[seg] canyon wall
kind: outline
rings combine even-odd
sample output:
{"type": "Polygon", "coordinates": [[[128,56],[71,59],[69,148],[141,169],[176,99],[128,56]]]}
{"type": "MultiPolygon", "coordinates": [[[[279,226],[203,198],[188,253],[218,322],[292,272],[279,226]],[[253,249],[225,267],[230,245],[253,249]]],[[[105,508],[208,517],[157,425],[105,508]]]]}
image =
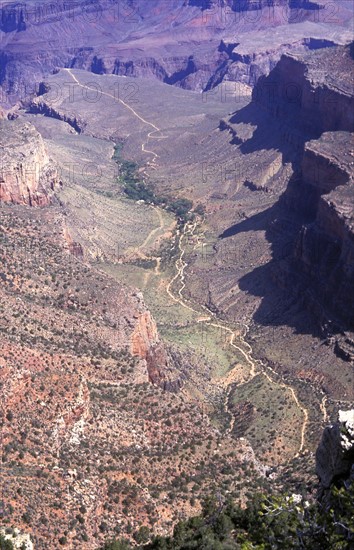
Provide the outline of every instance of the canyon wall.
{"type": "Polygon", "coordinates": [[[84,1],[77,3],[60,2],[55,4],[48,1],[38,4],[4,4],[1,8],[0,31],[0,91],[2,95],[0,102],[11,105],[37,91],[39,83],[45,76],[62,67],[74,67],[98,73],[152,77],[183,88],[208,91],[224,80],[229,80],[254,85],[260,77],[271,70],[284,51],[303,50],[346,42],[351,36],[346,24],[349,15],[344,3],[337,3],[335,26],[322,1],[310,2],[303,0],[261,0],[257,2],[226,0],[171,0],[166,10],[166,0],[143,1],[122,3],[111,0],[84,1]],[[257,35],[258,30],[265,33],[266,38],[257,35]],[[279,30],[274,33],[269,31],[274,28],[279,30]]]}
{"type": "Polygon", "coordinates": [[[329,504],[330,490],[332,484],[337,484],[341,481],[347,483],[354,478],[354,410],[339,411],[339,417],[337,422],[325,429],[316,453],[316,471],[320,481],[319,497],[325,504],[329,504]]]}
{"type": "Polygon", "coordinates": [[[287,122],[295,128],[300,128],[308,136],[315,137],[326,131],[333,131],[340,130],[352,132],[354,125],[354,102],[352,86],[350,75],[352,70],[353,63],[349,47],[345,48],[336,47],[328,51],[321,49],[317,52],[300,55],[284,55],[269,76],[260,78],[253,92],[253,100],[279,120],[287,122]]]}
{"type": "Polygon", "coordinates": [[[280,200],[281,207],[303,220],[301,229],[296,239],[290,260],[292,272],[297,273],[302,302],[315,311],[322,311],[321,325],[330,331],[342,332],[342,337],[336,344],[338,352],[346,359],[351,360],[354,356],[354,340],[346,331],[354,328],[353,304],[354,300],[354,175],[352,149],[354,125],[353,63],[353,45],[305,54],[304,56],[284,55],[268,77],[262,77],[253,91],[253,101],[261,109],[272,115],[275,124],[282,129],[283,143],[297,141],[297,154],[292,157],[295,172],[280,200]]]}
{"type": "Polygon", "coordinates": [[[306,144],[302,166],[303,192],[312,196],[313,221],[303,225],[295,246],[295,260],[301,265],[302,271],[307,277],[308,286],[316,291],[325,307],[334,312],[347,322],[350,326],[354,326],[354,314],[352,306],[354,302],[354,222],[353,218],[354,176],[348,149],[353,136],[346,132],[331,132],[322,134],[320,139],[306,144]]]}
{"type": "Polygon", "coordinates": [[[0,202],[8,202],[33,206],[44,206],[50,204],[54,189],[61,185],[56,168],[50,160],[46,151],[42,137],[31,124],[16,120],[11,121],[3,118],[0,122],[1,133],[0,142],[1,153],[0,160],[0,202]]]}

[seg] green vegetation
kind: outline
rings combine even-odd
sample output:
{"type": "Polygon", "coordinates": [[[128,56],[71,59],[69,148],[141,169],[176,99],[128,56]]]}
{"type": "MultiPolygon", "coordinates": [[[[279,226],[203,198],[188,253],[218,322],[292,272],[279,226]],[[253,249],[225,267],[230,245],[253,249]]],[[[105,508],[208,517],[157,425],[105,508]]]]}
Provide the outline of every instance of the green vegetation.
{"type": "Polygon", "coordinates": [[[182,198],[174,201],[169,204],[167,204],[167,209],[172,212],[179,218],[186,220],[188,219],[188,214],[192,208],[193,206],[193,202],[187,199],[182,198]]]}
{"type": "MultiPolygon", "coordinates": [[[[121,154],[123,146],[120,142],[115,147],[113,158],[117,163],[119,167],[119,174],[118,181],[123,187],[124,193],[131,199],[137,201],[142,200],[149,204],[162,207],[175,214],[182,224],[194,217],[191,211],[193,207],[193,202],[185,198],[181,198],[174,200],[170,200],[169,198],[157,196],[141,179],[138,174],[138,166],[135,162],[122,159],[121,154]]],[[[199,204],[196,211],[199,214],[204,213],[203,207],[199,204]]]]}
{"type": "MultiPolygon", "coordinates": [[[[193,549],[216,550],[282,550],[287,549],[322,550],[326,549],[337,550],[348,550],[353,547],[354,535],[354,483],[348,489],[332,487],[330,498],[330,506],[325,509],[319,503],[309,504],[304,498],[299,502],[297,498],[281,494],[272,496],[256,495],[249,502],[246,508],[242,509],[231,502],[223,502],[221,498],[211,498],[205,501],[201,515],[177,524],[172,537],[156,537],[150,542],[139,547],[151,550],[182,550],[193,549]]],[[[129,548],[128,542],[122,541],[104,546],[104,550],[125,550],[129,548]]]]}
{"type": "Polygon", "coordinates": [[[121,540],[108,542],[104,545],[103,550],[130,550],[131,548],[129,542],[122,539],[121,540]]]}
{"type": "Polygon", "coordinates": [[[14,548],[14,547],[11,541],[7,539],[5,539],[3,535],[0,535],[0,550],[13,550],[14,548]]]}
{"type": "Polygon", "coordinates": [[[301,412],[294,401],[292,394],[282,386],[272,382],[263,376],[257,375],[248,383],[231,391],[230,398],[237,419],[234,432],[238,437],[243,436],[247,437],[253,447],[268,455],[265,461],[270,464],[279,457],[284,457],[287,453],[290,458],[293,449],[299,445],[299,432],[298,427],[303,420],[301,412]],[[282,430],[281,439],[275,427],[278,423],[282,423],[282,430]]]}

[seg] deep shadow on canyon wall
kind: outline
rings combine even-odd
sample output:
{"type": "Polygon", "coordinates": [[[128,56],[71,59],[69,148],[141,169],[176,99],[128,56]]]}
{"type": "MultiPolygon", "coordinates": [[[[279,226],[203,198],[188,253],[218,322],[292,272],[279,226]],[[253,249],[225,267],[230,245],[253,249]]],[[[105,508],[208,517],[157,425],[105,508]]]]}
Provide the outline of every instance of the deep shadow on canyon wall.
{"type": "MultiPolygon", "coordinates": [[[[275,149],[282,153],[283,163],[292,163],[293,171],[285,191],[272,207],[225,230],[219,237],[225,239],[246,231],[264,230],[271,247],[272,258],[270,262],[255,269],[240,280],[239,285],[241,289],[262,298],[261,305],[253,316],[256,323],[280,325],[285,322],[301,332],[317,335],[343,334],[354,329],[354,237],[353,214],[354,183],[352,166],[349,152],[354,130],[353,114],[354,108],[352,80],[353,68],[353,44],[347,47],[340,47],[324,53],[320,50],[314,54],[307,54],[301,58],[289,55],[284,56],[268,77],[262,77],[254,89],[252,103],[230,118],[231,123],[247,123],[257,126],[253,136],[239,146],[244,155],[261,149],[275,149]],[[300,308],[311,311],[315,322],[312,327],[304,324],[300,315],[293,314],[300,308]],[[277,295],[267,292],[267,284],[259,285],[260,280],[276,282],[277,295]],[[284,302],[282,319],[274,313],[274,303],[284,302]]],[[[346,359],[353,359],[354,344],[347,337],[345,348],[335,350],[346,359]]],[[[237,144],[237,135],[232,140],[237,144]]]]}

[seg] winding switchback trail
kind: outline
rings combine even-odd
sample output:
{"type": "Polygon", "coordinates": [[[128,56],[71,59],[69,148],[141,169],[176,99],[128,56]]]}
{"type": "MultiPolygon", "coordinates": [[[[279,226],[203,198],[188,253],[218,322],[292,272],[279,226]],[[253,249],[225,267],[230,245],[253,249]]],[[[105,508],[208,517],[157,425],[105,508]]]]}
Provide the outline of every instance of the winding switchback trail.
{"type": "MultiPolygon", "coordinates": [[[[249,378],[243,384],[250,382],[258,373],[256,363],[257,363],[260,369],[259,374],[263,375],[273,384],[279,385],[291,393],[293,399],[303,416],[303,421],[301,429],[300,445],[295,457],[299,456],[305,447],[306,432],[309,419],[308,410],[300,404],[299,400],[293,388],[284,382],[276,382],[266,371],[270,371],[274,376],[278,376],[270,367],[266,366],[260,361],[252,359],[253,351],[251,346],[245,339],[249,329],[248,325],[244,324],[245,332],[243,335],[237,333],[226,324],[219,322],[215,315],[206,308],[202,306],[203,309],[207,311],[208,315],[197,319],[197,323],[204,323],[227,332],[230,336],[229,341],[229,345],[240,352],[250,366],[249,378]],[[236,336],[240,339],[241,345],[249,350],[248,352],[234,343],[236,336]]],[[[175,263],[176,271],[175,275],[168,284],[166,290],[171,299],[187,309],[200,316],[201,312],[188,304],[183,297],[183,291],[185,287],[185,269],[188,264],[184,261],[185,251],[183,244],[184,237],[188,234],[193,235],[197,226],[197,221],[192,225],[186,223],[179,237],[178,246],[180,253],[175,263]],[[173,286],[179,279],[180,285],[177,297],[172,290],[173,286]]],[[[107,92],[101,91],[102,95],[106,96],[121,104],[133,114],[140,121],[152,129],[147,136],[147,141],[142,143],[141,148],[144,153],[154,155],[150,166],[156,169],[156,160],[160,156],[155,152],[146,148],[149,139],[164,139],[168,137],[163,135],[155,136],[154,134],[162,132],[160,128],[152,122],[148,121],[136,112],[134,108],[124,101],[107,92]]],[[[230,424],[226,432],[231,433],[234,425],[234,416],[229,412],[228,402],[237,367],[234,368],[235,372],[231,371],[227,374],[226,391],[224,406],[230,417],[230,424]]],[[[81,83],[70,69],[66,69],[78,86],[93,91],[97,93],[97,89],[81,83]]],[[[153,234],[161,228],[157,228],[152,231],[145,240],[140,249],[147,243],[153,234]]],[[[325,403],[325,399],[322,399],[321,408],[323,412],[324,419],[327,418],[325,403]]],[[[161,227],[161,218],[159,214],[160,225],[161,227]]]]}
{"type": "MultiPolygon", "coordinates": [[[[289,385],[284,382],[277,382],[269,375],[267,371],[271,371],[274,376],[279,376],[270,367],[266,366],[259,360],[252,359],[253,351],[251,346],[245,339],[249,329],[248,325],[244,324],[245,330],[244,335],[237,333],[226,324],[219,322],[214,313],[210,312],[206,307],[200,306],[208,312],[208,316],[200,317],[197,320],[198,323],[203,323],[225,331],[230,334],[229,345],[240,352],[250,366],[250,372],[247,380],[239,385],[240,386],[251,381],[258,373],[263,375],[272,383],[284,388],[289,391],[296,405],[303,415],[303,421],[300,433],[300,445],[298,450],[294,457],[295,459],[304,450],[305,446],[306,433],[309,419],[309,414],[307,409],[301,405],[294,389],[289,385]],[[242,346],[248,348],[250,352],[247,352],[239,346],[234,343],[236,336],[240,339],[242,346]],[[256,362],[261,369],[257,372],[256,362]]],[[[169,283],[166,290],[169,296],[183,307],[193,312],[201,316],[201,312],[189,305],[184,299],[182,293],[185,286],[185,269],[187,264],[184,260],[185,250],[182,245],[184,237],[188,234],[193,235],[197,225],[195,221],[192,226],[187,223],[180,235],[178,246],[180,253],[175,263],[176,270],[176,274],[169,283]],[[171,291],[172,287],[178,279],[181,283],[177,296],[171,291]]],[[[228,411],[228,402],[234,379],[233,375],[236,374],[237,366],[227,374],[226,394],[224,404],[224,408],[231,418],[227,433],[231,433],[233,429],[235,420],[233,415],[228,411]]]]}
{"type": "MultiPolygon", "coordinates": [[[[127,109],[139,120],[144,124],[149,126],[153,129],[148,133],[147,142],[142,143],[141,150],[145,153],[153,155],[151,166],[156,169],[156,159],[160,157],[156,152],[146,149],[145,147],[147,144],[149,139],[165,139],[169,136],[159,135],[161,136],[154,136],[153,134],[161,132],[161,129],[153,123],[147,120],[137,113],[133,107],[120,98],[112,94],[105,92],[101,90],[100,93],[105,96],[110,98],[114,101],[123,105],[127,109]]],[[[91,87],[80,82],[77,77],[73,74],[71,69],[65,69],[70,75],[77,85],[80,87],[97,93],[97,88],[91,87]]]]}

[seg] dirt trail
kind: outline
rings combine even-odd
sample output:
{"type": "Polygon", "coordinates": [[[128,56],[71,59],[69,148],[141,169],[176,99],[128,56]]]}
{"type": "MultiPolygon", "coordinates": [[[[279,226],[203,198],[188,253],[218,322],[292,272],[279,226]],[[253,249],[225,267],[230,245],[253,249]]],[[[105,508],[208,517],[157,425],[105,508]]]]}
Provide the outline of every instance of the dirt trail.
{"type": "MultiPolygon", "coordinates": [[[[208,316],[201,316],[201,312],[189,305],[183,298],[182,293],[185,286],[185,269],[187,264],[184,260],[185,250],[182,245],[185,235],[193,235],[197,225],[196,222],[191,226],[187,224],[180,236],[178,246],[181,253],[175,263],[176,271],[176,275],[172,278],[167,287],[167,293],[172,299],[183,307],[191,311],[200,316],[196,322],[203,323],[225,331],[230,334],[229,345],[238,350],[243,356],[250,366],[250,370],[248,378],[243,384],[250,382],[257,374],[262,374],[272,383],[284,388],[291,393],[293,399],[296,405],[302,413],[303,417],[303,421],[301,429],[300,445],[295,457],[297,457],[305,449],[305,440],[309,417],[308,410],[300,404],[299,400],[293,388],[289,385],[283,382],[276,381],[268,374],[267,370],[278,376],[270,367],[266,367],[261,361],[252,359],[253,351],[251,345],[245,339],[249,329],[248,325],[244,324],[245,333],[242,335],[225,324],[218,322],[215,315],[204,307],[202,308],[208,311],[208,316]],[[171,288],[179,278],[181,284],[176,297],[171,288]],[[249,353],[233,342],[237,336],[244,347],[248,348],[249,353]],[[257,371],[256,362],[259,367],[257,371]]],[[[231,371],[226,375],[228,381],[226,394],[224,402],[224,410],[230,417],[230,423],[226,433],[232,432],[235,420],[229,409],[228,402],[237,367],[233,368],[235,372],[231,371]]]]}
{"type": "Polygon", "coordinates": [[[141,249],[142,249],[146,248],[150,240],[155,234],[156,233],[164,227],[164,222],[162,214],[160,209],[153,207],[154,211],[157,213],[159,220],[159,226],[152,230],[146,238],[143,243],[139,248],[141,254],[141,249]]]}
{"type": "MultiPolygon", "coordinates": [[[[156,168],[156,159],[160,156],[155,152],[145,148],[150,138],[153,139],[165,139],[169,136],[160,135],[155,137],[153,134],[160,133],[161,129],[153,123],[145,119],[140,115],[127,103],[121,99],[116,97],[113,95],[103,91],[101,91],[102,95],[109,97],[118,103],[122,104],[127,109],[144,124],[149,126],[154,129],[147,134],[147,142],[142,143],[142,152],[153,155],[153,157],[150,166],[156,168]]],[[[160,208],[152,207],[156,212],[158,216],[160,225],[152,230],[140,246],[135,248],[134,251],[140,258],[145,259],[148,257],[142,251],[147,245],[150,239],[158,232],[163,229],[164,225],[163,217],[160,208]]],[[[93,91],[97,91],[95,88],[82,84],[74,74],[73,74],[71,69],[65,69],[70,75],[78,86],[93,91]]]]}
{"type": "Polygon", "coordinates": [[[325,396],[324,394],[321,402],[320,407],[320,408],[323,414],[323,422],[326,423],[327,423],[329,418],[328,419],[328,414],[326,406],[327,398],[326,394],[325,396]]]}
{"type": "MultiPolygon", "coordinates": [[[[156,136],[152,134],[160,133],[161,129],[152,122],[148,121],[136,112],[134,108],[124,101],[122,99],[118,98],[111,94],[101,90],[101,94],[112,99],[116,102],[121,104],[127,109],[139,120],[144,124],[149,126],[153,129],[148,133],[147,142],[142,143],[141,150],[145,153],[153,155],[153,158],[151,162],[150,166],[156,169],[156,159],[160,157],[156,152],[149,150],[145,148],[150,138],[153,139],[165,139],[169,136],[160,135],[156,136]]],[[[70,75],[76,83],[76,84],[82,88],[93,91],[97,93],[97,89],[86,85],[81,83],[73,73],[71,69],[65,69],[70,75]]]]}
{"type": "MultiPolygon", "coordinates": [[[[229,345],[236,349],[241,353],[250,366],[249,378],[243,383],[248,383],[258,374],[256,364],[257,363],[259,367],[259,374],[263,375],[273,384],[279,385],[290,392],[297,406],[303,415],[303,421],[301,431],[300,445],[295,457],[299,455],[304,449],[305,445],[305,439],[309,416],[307,409],[301,405],[293,388],[284,382],[276,382],[272,378],[266,371],[270,371],[273,375],[277,375],[270,367],[266,367],[261,361],[252,360],[253,350],[250,344],[244,340],[249,330],[248,325],[244,325],[245,329],[244,335],[237,333],[227,325],[218,322],[214,314],[205,309],[208,313],[208,317],[201,317],[196,321],[199,323],[205,323],[216,328],[226,331],[230,334],[229,345]],[[248,348],[248,353],[234,342],[237,335],[243,347],[248,348]]],[[[182,245],[184,237],[188,234],[193,236],[198,223],[196,222],[191,226],[187,223],[180,235],[178,245],[180,253],[178,258],[175,263],[176,273],[167,286],[166,290],[171,299],[199,316],[202,313],[190,306],[184,299],[182,293],[185,287],[185,269],[188,264],[184,261],[185,251],[182,245]],[[177,280],[181,282],[178,292],[178,296],[175,296],[171,289],[177,280]]],[[[102,94],[111,98],[116,102],[119,102],[144,124],[149,126],[153,129],[148,133],[147,142],[143,143],[141,147],[143,152],[154,156],[150,165],[156,169],[156,160],[160,156],[155,152],[145,148],[149,139],[164,139],[168,136],[154,136],[154,134],[162,130],[153,123],[146,120],[140,115],[128,104],[121,99],[117,98],[113,95],[103,91],[102,94]]],[[[232,371],[226,375],[228,379],[227,390],[224,405],[226,411],[230,417],[230,424],[227,431],[232,432],[234,421],[233,415],[229,412],[228,401],[234,378],[233,379],[232,371]]],[[[73,79],[80,87],[97,92],[95,88],[80,83],[70,69],[66,69],[73,79]]],[[[160,227],[155,229],[149,234],[140,248],[147,244],[152,235],[161,228],[162,217],[159,213],[160,227]]],[[[324,412],[324,418],[327,417],[325,406],[325,399],[322,400],[321,408],[324,412]]]]}

